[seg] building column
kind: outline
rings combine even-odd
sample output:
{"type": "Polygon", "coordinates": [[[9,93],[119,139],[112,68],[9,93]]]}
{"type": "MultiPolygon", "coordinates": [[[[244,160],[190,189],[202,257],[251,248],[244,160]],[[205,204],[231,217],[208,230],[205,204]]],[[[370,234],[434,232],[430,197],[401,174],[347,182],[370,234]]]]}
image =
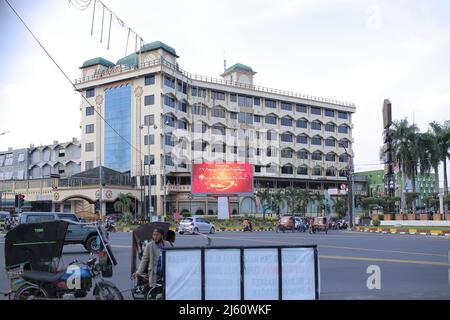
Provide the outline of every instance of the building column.
{"type": "Polygon", "coordinates": [[[105,215],[106,217],[106,203],[104,200],[101,204],[101,211],[104,217],[105,215]]]}
{"type": "Polygon", "coordinates": [[[54,202],[52,202],[51,207],[51,211],[54,212],[55,212],[56,208],[56,203],[54,202]]]}
{"type": "Polygon", "coordinates": [[[205,200],[205,215],[208,215],[208,198],[206,195],[205,200]]]}
{"type": "Polygon", "coordinates": [[[60,212],[64,212],[64,202],[61,202],[60,205],[60,212]]]}

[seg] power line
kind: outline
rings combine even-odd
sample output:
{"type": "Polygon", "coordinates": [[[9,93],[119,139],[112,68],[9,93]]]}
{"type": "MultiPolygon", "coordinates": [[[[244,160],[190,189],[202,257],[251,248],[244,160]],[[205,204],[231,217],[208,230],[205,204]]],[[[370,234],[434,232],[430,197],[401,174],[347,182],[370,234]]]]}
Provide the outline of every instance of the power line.
{"type": "MultiPolygon", "coordinates": [[[[5,1],[14,13],[19,19],[28,31],[43,50],[64,76],[71,85],[81,96],[90,106],[90,103],[81,92],[77,90],[76,86],[74,84],[63,70],[51,55],[42,44],[28,26],[17,12],[9,2],[10,1],[6,0],[5,1]]],[[[142,155],[144,154],[141,152],[134,146],[124,137],[113,127],[108,123],[98,111],[94,107],[94,110],[98,115],[102,121],[112,129],[114,133],[116,133],[125,143],[138,152],[142,155]]]]}

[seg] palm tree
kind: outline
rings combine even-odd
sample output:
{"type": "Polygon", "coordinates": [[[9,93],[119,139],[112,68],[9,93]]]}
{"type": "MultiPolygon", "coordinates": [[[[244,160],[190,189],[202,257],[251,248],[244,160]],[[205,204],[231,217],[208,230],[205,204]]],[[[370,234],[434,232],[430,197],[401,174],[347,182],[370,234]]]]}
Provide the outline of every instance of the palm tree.
{"type": "Polygon", "coordinates": [[[127,194],[120,193],[118,197],[118,198],[114,204],[114,210],[122,212],[126,215],[131,213],[132,210],[134,210],[135,206],[131,193],[127,193],[127,194]]]}
{"type": "Polygon", "coordinates": [[[284,206],[285,197],[284,193],[284,189],[278,189],[272,196],[272,205],[275,210],[277,212],[278,218],[280,215],[280,211],[284,206]]]}
{"type": "Polygon", "coordinates": [[[312,199],[312,196],[310,192],[305,189],[298,189],[296,194],[295,207],[294,207],[296,212],[298,212],[302,213],[306,216],[306,209],[309,203],[312,199]]]}
{"type": "Polygon", "coordinates": [[[347,199],[343,198],[339,198],[335,200],[334,199],[333,207],[336,213],[337,211],[339,218],[340,219],[341,219],[346,215],[348,208],[348,206],[347,199]]]}
{"type": "MultiPolygon", "coordinates": [[[[450,121],[445,121],[443,125],[441,125],[435,121],[429,124],[434,134],[436,141],[436,150],[439,161],[443,161],[444,187],[444,194],[446,198],[448,194],[447,166],[447,159],[450,159],[450,155],[449,151],[450,147],[450,121]]],[[[444,213],[444,217],[447,218],[448,205],[449,204],[445,203],[444,213]]]]}
{"type": "MultiPolygon", "coordinates": [[[[406,184],[405,178],[411,179],[413,192],[416,192],[416,182],[417,170],[419,159],[419,154],[417,141],[418,127],[414,124],[409,124],[406,118],[402,120],[394,122],[393,139],[393,148],[395,160],[400,163],[400,173],[402,180],[403,189],[406,184]]],[[[402,208],[405,209],[405,198],[403,190],[401,191],[402,200],[402,208]]],[[[412,206],[415,212],[415,204],[413,201],[412,206]]]]}
{"type": "Polygon", "coordinates": [[[265,219],[265,215],[266,211],[269,207],[271,196],[269,188],[264,189],[259,191],[257,191],[256,195],[260,200],[261,205],[263,209],[263,219],[265,219]]]}
{"type": "Polygon", "coordinates": [[[296,188],[292,187],[289,187],[284,190],[284,195],[285,199],[288,204],[288,207],[291,211],[292,215],[294,215],[295,206],[298,194],[298,192],[296,188]]]}
{"type": "Polygon", "coordinates": [[[325,196],[324,195],[320,193],[316,193],[313,198],[313,200],[318,202],[319,214],[320,215],[321,215],[325,207],[324,200],[325,200],[325,196]]]}

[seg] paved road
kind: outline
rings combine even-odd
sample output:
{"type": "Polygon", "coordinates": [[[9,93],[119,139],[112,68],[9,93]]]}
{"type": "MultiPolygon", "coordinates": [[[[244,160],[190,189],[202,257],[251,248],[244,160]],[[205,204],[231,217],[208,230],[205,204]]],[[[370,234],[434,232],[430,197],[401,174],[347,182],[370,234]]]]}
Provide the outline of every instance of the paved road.
{"type": "MultiPolygon", "coordinates": [[[[321,290],[321,299],[450,299],[450,265],[449,261],[450,239],[445,237],[378,234],[336,231],[330,231],[327,235],[321,234],[258,232],[251,233],[233,232],[225,232],[212,235],[212,246],[247,246],[309,244],[317,244],[320,258],[321,290]],[[381,270],[381,290],[369,290],[366,285],[367,277],[366,270],[369,265],[378,265],[381,270]]],[[[111,280],[123,291],[131,287],[130,273],[131,233],[115,233],[110,237],[113,249],[119,264],[114,270],[114,276],[111,280]]],[[[87,259],[88,256],[81,245],[65,246],[63,257],[63,262],[67,264],[75,259],[87,259]]],[[[206,244],[205,237],[189,235],[177,235],[176,246],[201,246],[206,244]]],[[[1,271],[0,276],[0,293],[9,290],[5,272],[1,271]]],[[[3,237],[0,235],[0,266],[4,266],[3,237]]],[[[129,291],[123,292],[127,298],[131,298],[129,291]]]]}

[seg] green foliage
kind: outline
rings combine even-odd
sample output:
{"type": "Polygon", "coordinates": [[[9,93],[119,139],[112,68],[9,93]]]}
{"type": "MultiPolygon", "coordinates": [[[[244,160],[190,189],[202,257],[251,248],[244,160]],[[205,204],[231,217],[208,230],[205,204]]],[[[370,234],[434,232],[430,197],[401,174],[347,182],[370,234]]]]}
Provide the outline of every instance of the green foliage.
{"type": "Polygon", "coordinates": [[[135,207],[134,199],[133,201],[131,193],[126,194],[120,193],[118,197],[118,198],[114,204],[114,210],[121,212],[125,213],[123,214],[131,213],[132,209],[133,211],[135,207]]]}
{"type": "Polygon", "coordinates": [[[346,198],[339,198],[335,200],[333,206],[334,209],[338,215],[339,219],[341,219],[345,216],[348,209],[348,205],[347,200],[346,198]]]}
{"type": "Polygon", "coordinates": [[[183,218],[190,217],[191,215],[191,213],[189,212],[183,212],[182,215],[183,218]]]}
{"type": "Polygon", "coordinates": [[[376,219],[377,220],[373,220],[372,222],[373,226],[377,226],[376,227],[380,226],[380,221],[376,219]]]}

